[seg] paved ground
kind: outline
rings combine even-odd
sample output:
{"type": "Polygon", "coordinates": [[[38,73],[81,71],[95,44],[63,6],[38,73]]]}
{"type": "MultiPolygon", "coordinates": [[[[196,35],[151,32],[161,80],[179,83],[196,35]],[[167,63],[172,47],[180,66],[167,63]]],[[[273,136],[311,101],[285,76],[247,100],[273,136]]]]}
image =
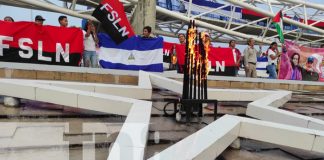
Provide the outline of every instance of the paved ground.
{"type": "MultiPolygon", "coordinates": [[[[18,157],[28,157],[34,159],[50,159],[48,156],[59,154],[64,155],[70,153],[70,160],[80,160],[82,149],[79,139],[89,139],[89,133],[83,133],[81,129],[77,127],[84,123],[103,123],[111,125],[110,133],[107,135],[100,133],[94,135],[98,138],[86,146],[83,152],[87,155],[97,155],[87,159],[106,160],[109,147],[114,140],[125,118],[121,116],[100,114],[96,112],[82,111],[73,109],[69,107],[25,100],[23,100],[19,108],[11,108],[0,105],[0,122],[31,122],[42,123],[46,122],[61,123],[67,123],[71,126],[69,133],[47,133],[50,134],[64,134],[64,140],[70,140],[71,144],[67,147],[58,147],[60,146],[46,148],[38,147],[34,148],[30,147],[22,149],[14,148],[8,149],[0,147],[0,159],[12,160],[18,157]]],[[[180,123],[176,122],[174,117],[165,117],[163,109],[166,104],[162,99],[171,98],[177,98],[178,96],[168,91],[160,90],[155,90],[152,100],[154,101],[153,106],[148,145],[147,151],[145,156],[148,158],[202,128],[213,121],[212,113],[213,113],[212,107],[208,107],[204,111],[206,114],[202,120],[188,125],[184,123],[180,123]],[[159,135],[158,141],[155,134],[159,135]]],[[[241,146],[240,150],[229,148],[220,156],[216,159],[223,160],[256,160],[260,159],[265,160],[276,160],[281,159],[285,160],[306,159],[324,159],[324,155],[294,149],[245,139],[241,139],[241,146]]],[[[324,120],[324,92],[310,93],[312,92],[294,92],[292,100],[283,106],[282,108],[290,111],[324,120]]],[[[243,116],[248,102],[220,102],[218,106],[219,113],[218,117],[227,114],[231,114],[243,116]]],[[[173,106],[171,104],[167,106],[168,113],[172,113],[173,106]]],[[[25,136],[28,138],[33,131],[29,131],[25,136]]],[[[40,130],[36,130],[33,132],[40,132],[40,130]]]]}

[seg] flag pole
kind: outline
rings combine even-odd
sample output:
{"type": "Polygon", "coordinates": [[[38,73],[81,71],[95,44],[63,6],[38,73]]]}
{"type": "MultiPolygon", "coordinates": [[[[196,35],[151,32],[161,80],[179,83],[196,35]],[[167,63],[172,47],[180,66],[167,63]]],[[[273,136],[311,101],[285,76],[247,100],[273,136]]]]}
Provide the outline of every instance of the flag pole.
{"type": "MultiPolygon", "coordinates": [[[[279,42],[280,42],[282,47],[282,51],[281,54],[283,51],[283,47],[285,40],[284,42],[283,26],[283,17],[282,10],[284,9],[281,9],[272,20],[272,21],[274,24],[276,28],[277,32],[279,36],[279,42]]],[[[279,61],[277,65],[278,65],[278,80],[280,77],[280,72],[281,60],[281,56],[277,58],[279,58],[279,61]]]]}

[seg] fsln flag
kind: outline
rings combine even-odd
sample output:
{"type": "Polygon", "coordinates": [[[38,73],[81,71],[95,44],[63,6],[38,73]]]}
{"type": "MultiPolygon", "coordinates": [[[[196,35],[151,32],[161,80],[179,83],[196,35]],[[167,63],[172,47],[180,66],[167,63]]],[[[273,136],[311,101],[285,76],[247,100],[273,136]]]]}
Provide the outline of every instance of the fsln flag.
{"type": "Polygon", "coordinates": [[[281,43],[284,43],[284,36],[282,31],[283,27],[283,21],[282,10],[280,10],[277,14],[273,19],[273,21],[272,19],[274,25],[275,25],[277,32],[279,36],[279,39],[281,43]]]}
{"type": "Polygon", "coordinates": [[[80,29],[73,27],[69,28],[44,25],[36,25],[31,22],[10,22],[10,23],[0,20],[0,61],[9,62],[27,63],[46,64],[56,65],[77,66],[79,65],[82,57],[83,47],[84,49],[82,32],[80,29]]]}
{"type": "Polygon", "coordinates": [[[116,44],[120,44],[122,42],[135,35],[133,30],[128,20],[124,11],[124,8],[122,4],[119,0],[102,0],[98,7],[95,10],[92,15],[102,23],[102,26],[105,31],[113,40],[116,44]]]}

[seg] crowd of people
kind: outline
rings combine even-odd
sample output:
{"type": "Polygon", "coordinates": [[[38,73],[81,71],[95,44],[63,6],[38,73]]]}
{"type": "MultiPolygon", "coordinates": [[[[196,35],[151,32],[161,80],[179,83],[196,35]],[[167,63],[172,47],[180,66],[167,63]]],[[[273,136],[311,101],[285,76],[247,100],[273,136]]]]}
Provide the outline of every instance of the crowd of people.
{"type": "MultiPolygon", "coordinates": [[[[84,50],[82,56],[82,63],[81,65],[85,67],[90,67],[95,68],[99,67],[98,63],[98,59],[96,51],[99,46],[99,40],[97,35],[96,28],[94,24],[91,20],[87,20],[85,24],[82,29],[83,34],[84,46],[84,50]]],[[[145,38],[155,38],[152,34],[152,28],[149,26],[145,26],[143,29],[142,37],[145,38]]],[[[68,20],[67,16],[61,15],[63,16],[59,16],[58,21],[60,27],[68,27],[68,20]]],[[[37,15],[36,17],[35,15],[34,23],[37,25],[43,25],[45,20],[41,15],[37,15]]],[[[9,16],[5,16],[7,17],[4,17],[4,21],[10,22],[14,22],[13,18],[9,16]]]]}
{"type": "MultiPolygon", "coordinates": [[[[247,46],[241,54],[240,50],[236,47],[236,40],[230,40],[228,47],[232,49],[233,57],[235,65],[235,76],[239,75],[238,71],[242,68],[244,69],[246,77],[257,78],[257,57],[266,57],[267,59],[266,71],[269,75],[268,79],[278,79],[279,62],[279,58],[286,49],[284,45],[282,53],[278,50],[278,46],[277,42],[272,42],[264,54],[262,51],[262,46],[260,45],[258,51],[255,46],[255,41],[252,37],[247,40],[247,46]]],[[[307,58],[306,64],[302,65],[300,62],[300,54],[295,52],[292,56],[288,57],[291,65],[292,72],[289,72],[285,78],[285,79],[294,80],[319,81],[319,74],[315,71],[313,63],[314,63],[314,57],[311,56],[307,58]]],[[[177,35],[180,44],[185,44],[186,38],[185,34],[181,33],[177,35]]],[[[182,68],[178,66],[177,68],[182,68]]]]}
{"type": "MultiPolygon", "coordinates": [[[[255,46],[255,41],[252,37],[247,40],[247,46],[242,53],[236,47],[236,40],[230,40],[228,47],[232,49],[233,56],[235,65],[235,76],[238,76],[240,68],[244,68],[246,77],[256,78],[257,76],[256,66],[257,62],[257,57],[262,56],[267,57],[268,60],[266,68],[267,72],[269,75],[269,79],[278,79],[278,62],[279,58],[282,53],[278,51],[278,44],[275,42],[271,43],[269,47],[265,53],[262,53],[261,47],[260,45],[258,51],[255,46]]],[[[89,20],[87,20],[83,28],[82,27],[84,41],[83,64],[84,67],[89,67],[98,68],[98,60],[96,50],[99,46],[98,45],[99,42],[95,26],[93,22],[89,20]]],[[[292,72],[287,75],[286,79],[297,80],[310,80],[317,81],[319,77],[318,73],[315,71],[313,63],[314,63],[314,57],[308,57],[306,65],[300,66],[300,53],[294,53],[289,60],[291,64],[292,72]]],[[[153,38],[156,37],[152,35],[152,28],[149,26],[144,26],[142,36],[144,38],[153,38]]],[[[62,15],[63,16],[59,16],[58,20],[60,27],[68,27],[68,20],[66,16],[62,15]]],[[[41,15],[37,15],[34,21],[36,25],[43,25],[45,19],[41,15]]],[[[181,68],[181,66],[177,66],[176,54],[174,51],[171,60],[172,68],[181,68]]],[[[180,44],[186,44],[186,35],[182,33],[178,34],[178,39],[180,44]]],[[[4,21],[14,22],[13,18],[9,16],[4,17],[4,21]]],[[[206,34],[206,37],[209,38],[209,34],[206,34]]],[[[285,51],[285,48],[282,50],[285,51]]]]}
{"type": "MultiPolygon", "coordinates": [[[[86,67],[90,67],[97,68],[98,66],[98,60],[96,52],[96,48],[98,48],[98,43],[99,41],[97,35],[96,28],[93,23],[92,21],[88,20],[82,29],[83,33],[84,45],[84,51],[82,55],[83,59],[83,61],[82,66],[86,67]]],[[[59,16],[58,21],[60,27],[68,27],[68,20],[67,16],[61,15],[63,16],[59,16]]],[[[43,25],[45,20],[41,15],[37,15],[36,17],[35,15],[34,23],[37,25],[43,25]]],[[[10,22],[14,22],[13,18],[9,16],[5,16],[7,17],[4,17],[4,21],[10,22]]]]}

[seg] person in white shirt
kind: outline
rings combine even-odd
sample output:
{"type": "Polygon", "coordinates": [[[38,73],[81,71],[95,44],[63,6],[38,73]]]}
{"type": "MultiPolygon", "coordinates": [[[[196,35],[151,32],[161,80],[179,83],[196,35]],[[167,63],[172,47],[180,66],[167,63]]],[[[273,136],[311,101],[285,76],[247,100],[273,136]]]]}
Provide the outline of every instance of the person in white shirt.
{"type": "Polygon", "coordinates": [[[267,51],[268,64],[266,68],[269,74],[269,79],[277,79],[277,72],[276,70],[277,66],[277,62],[278,58],[280,55],[280,53],[278,51],[278,46],[276,42],[272,42],[270,45],[269,49],[267,51]]]}
{"type": "Polygon", "coordinates": [[[95,27],[92,22],[93,21],[87,21],[87,23],[86,23],[83,31],[84,39],[84,48],[83,59],[84,67],[90,67],[94,68],[98,67],[97,55],[96,54],[96,49],[98,42],[98,40],[96,32],[95,27]]]}

